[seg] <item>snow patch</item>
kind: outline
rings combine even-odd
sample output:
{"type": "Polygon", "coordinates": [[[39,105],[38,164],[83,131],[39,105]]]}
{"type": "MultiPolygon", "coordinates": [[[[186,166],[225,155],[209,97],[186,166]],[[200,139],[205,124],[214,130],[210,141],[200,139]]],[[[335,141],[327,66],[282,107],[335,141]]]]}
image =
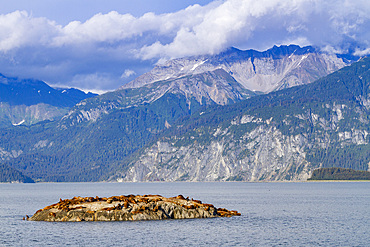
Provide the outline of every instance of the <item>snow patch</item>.
{"type": "Polygon", "coordinates": [[[192,71],[193,71],[199,66],[205,63],[207,60],[204,60],[204,61],[194,64],[194,65],[191,70],[192,71]]]}
{"type": "Polygon", "coordinates": [[[302,61],[308,57],[308,54],[302,56],[301,61],[302,61]]]}
{"type": "Polygon", "coordinates": [[[301,59],[297,65],[297,67],[301,65],[301,62],[307,58],[308,56],[308,54],[304,55],[301,57],[301,59]]]}
{"type": "Polygon", "coordinates": [[[295,50],[294,51],[288,58],[291,59],[294,54],[295,53],[297,49],[295,50]]]}
{"type": "Polygon", "coordinates": [[[24,120],[23,120],[20,122],[12,125],[14,126],[18,126],[24,123],[26,121],[24,120]]]}

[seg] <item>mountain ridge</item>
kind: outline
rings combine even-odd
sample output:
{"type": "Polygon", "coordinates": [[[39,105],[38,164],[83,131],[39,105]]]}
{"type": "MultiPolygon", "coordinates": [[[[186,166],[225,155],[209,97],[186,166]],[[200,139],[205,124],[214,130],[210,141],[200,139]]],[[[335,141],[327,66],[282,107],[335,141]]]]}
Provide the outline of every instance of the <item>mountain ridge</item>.
{"type": "Polygon", "coordinates": [[[202,106],[202,97],[210,104],[225,104],[246,99],[265,92],[247,89],[244,84],[249,82],[258,86],[274,87],[266,91],[276,90],[312,82],[314,80],[346,65],[342,59],[326,53],[319,52],[312,46],[302,47],[294,45],[289,46],[275,46],[268,50],[263,52],[252,50],[242,51],[235,48],[231,48],[225,52],[211,56],[195,56],[171,60],[163,65],[158,65],[151,71],[140,76],[136,79],[116,90],[99,96],[94,100],[83,102],[75,107],[62,118],[75,123],[83,121],[94,121],[103,114],[107,114],[114,109],[118,109],[152,102],[162,96],[166,90],[174,90],[174,84],[179,90],[175,93],[180,93],[190,98],[194,96],[202,106]],[[199,79],[199,77],[213,77],[208,74],[216,71],[225,71],[221,77],[219,72],[219,83],[214,87],[207,85],[206,80],[210,81],[212,79],[199,79]],[[266,60],[251,61],[252,58],[262,58],[266,60]],[[227,87],[222,81],[229,82],[227,87]],[[190,82],[194,86],[189,86],[190,82]],[[201,85],[199,89],[196,85],[201,85]]]}
{"type": "Polygon", "coordinates": [[[174,79],[185,75],[201,73],[214,70],[220,68],[224,69],[229,74],[246,89],[266,93],[288,87],[310,83],[319,78],[335,71],[347,65],[348,61],[338,57],[338,56],[319,51],[312,46],[300,47],[296,45],[282,46],[277,46],[262,52],[251,50],[243,51],[235,48],[231,48],[225,51],[215,55],[206,55],[181,58],[168,61],[161,65],[157,65],[153,70],[138,77],[134,80],[122,86],[120,89],[138,87],[161,80],[174,79]]]}

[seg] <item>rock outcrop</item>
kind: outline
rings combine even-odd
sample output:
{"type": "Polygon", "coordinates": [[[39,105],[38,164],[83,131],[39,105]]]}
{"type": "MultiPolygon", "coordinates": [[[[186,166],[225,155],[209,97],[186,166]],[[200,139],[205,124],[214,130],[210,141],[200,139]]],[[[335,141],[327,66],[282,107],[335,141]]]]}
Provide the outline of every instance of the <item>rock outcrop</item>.
{"type": "Polygon", "coordinates": [[[202,201],[186,198],[181,195],[174,197],[167,198],[159,195],[129,195],[127,196],[115,196],[107,198],[93,197],[75,197],[71,199],[60,200],[58,203],[51,205],[39,210],[31,217],[27,220],[36,221],[57,221],[61,222],[66,221],[126,221],[149,220],[178,219],[203,218],[223,217],[240,216],[240,213],[222,208],[217,208],[210,204],[200,202],[202,201]]]}

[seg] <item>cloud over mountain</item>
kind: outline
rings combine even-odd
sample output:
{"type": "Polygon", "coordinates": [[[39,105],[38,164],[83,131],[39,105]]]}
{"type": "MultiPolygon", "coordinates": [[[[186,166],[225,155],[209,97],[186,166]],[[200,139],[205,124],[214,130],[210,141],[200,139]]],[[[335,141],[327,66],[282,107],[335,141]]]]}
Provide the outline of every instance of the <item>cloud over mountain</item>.
{"type": "Polygon", "coordinates": [[[370,10],[370,3],[366,0],[330,0],[326,1],[314,0],[227,0],[225,1],[215,1],[205,6],[193,5],[177,12],[157,15],[153,13],[147,13],[139,17],[128,14],[121,14],[114,11],[104,14],[99,13],[84,22],[74,21],[64,26],[45,18],[35,17],[24,11],[17,11],[0,16],[0,64],[3,73],[28,77],[36,77],[55,84],[62,84],[89,89],[107,90],[117,88],[137,75],[149,69],[151,65],[159,60],[199,54],[210,54],[219,52],[230,46],[246,49],[252,48],[262,50],[277,44],[317,45],[329,51],[342,52],[350,51],[360,55],[370,54],[370,20],[368,14],[370,10]]]}

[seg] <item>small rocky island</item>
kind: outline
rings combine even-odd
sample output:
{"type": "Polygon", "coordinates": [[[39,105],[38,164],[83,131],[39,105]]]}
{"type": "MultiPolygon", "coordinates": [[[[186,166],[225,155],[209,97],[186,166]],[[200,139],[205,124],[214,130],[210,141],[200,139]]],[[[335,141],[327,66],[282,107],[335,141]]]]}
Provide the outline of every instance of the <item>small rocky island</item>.
{"type": "Polygon", "coordinates": [[[113,196],[108,198],[104,197],[75,197],[71,199],[60,200],[59,202],[39,210],[31,217],[27,220],[36,221],[66,222],[87,221],[127,221],[150,220],[177,219],[203,218],[222,217],[241,216],[237,211],[230,211],[224,208],[217,208],[210,204],[200,202],[202,201],[186,198],[181,195],[174,197],[167,198],[159,195],[131,195],[125,196],[121,196],[113,196]]]}

